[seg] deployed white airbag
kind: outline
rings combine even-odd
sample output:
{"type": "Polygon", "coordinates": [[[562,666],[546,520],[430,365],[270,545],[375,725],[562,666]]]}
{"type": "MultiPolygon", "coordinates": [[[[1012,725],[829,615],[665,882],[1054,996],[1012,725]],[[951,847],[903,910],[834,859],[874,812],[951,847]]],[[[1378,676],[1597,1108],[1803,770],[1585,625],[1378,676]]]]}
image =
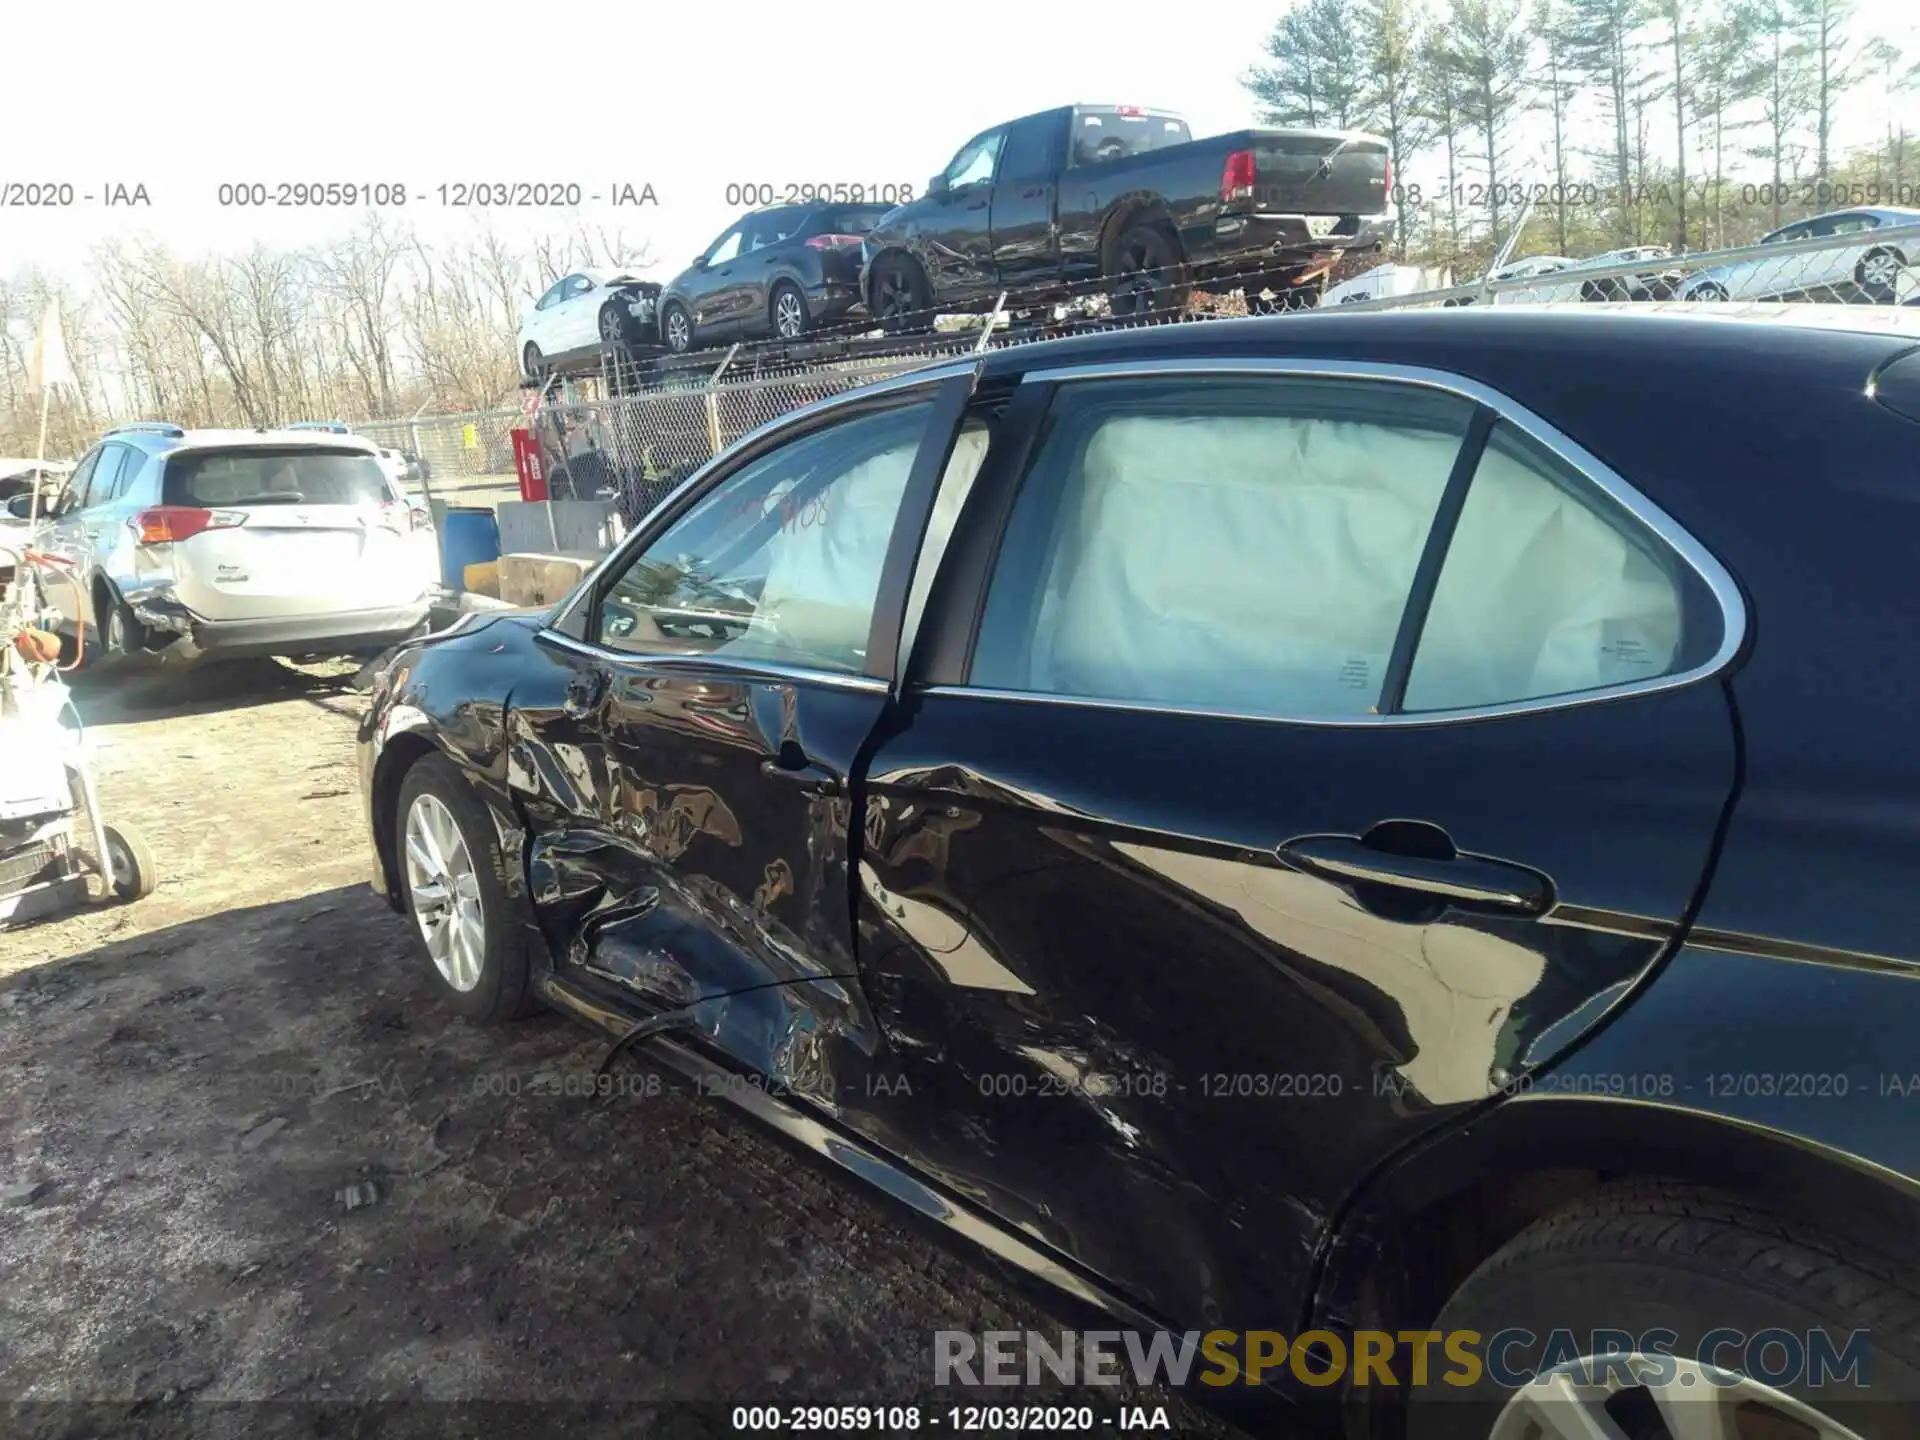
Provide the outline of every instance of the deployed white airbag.
{"type": "Polygon", "coordinates": [[[1109,420],[1089,440],[1046,599],[1028,689],[1310,716],[1364,714],[1374,705],[1426,535],[1461,440],[1456,434],[1351,421],[1253,416],[1139,416],[1109,420]]]}

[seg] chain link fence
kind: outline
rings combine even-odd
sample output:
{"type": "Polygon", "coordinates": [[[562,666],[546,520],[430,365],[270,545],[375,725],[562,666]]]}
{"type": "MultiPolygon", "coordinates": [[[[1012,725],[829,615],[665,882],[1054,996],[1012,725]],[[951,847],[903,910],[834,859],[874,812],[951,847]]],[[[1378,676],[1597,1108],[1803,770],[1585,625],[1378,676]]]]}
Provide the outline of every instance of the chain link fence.
{"type": "Polygon", "coordinates": [[[540,407],[533,428],[546,464],[550,493],[556,498],[598,498],[614,500],[627,524],[635,524],[689,474],[746,434],[793,410],[879,379],[918,368],[939,357],[918,353],[884,357],[876,361],[758,377],[740,382],[665,389],[653,393],[590,401],[561,400],[540,407]]]}
{"type": "MultiPolygon", "coordinates": [[[[791,361],[778,346],[736,346],[714,373],[665,374],[650,391],[601,399],[554,398],[539,408],[532,422],[554,498],[612,499],[630,526],[716,453],[769,421],[817,400],[981,349],[983,321],[940,319],[930,332],[906,335],[827,363],[791,361]]],[[[1649,246],[1581,260],[1544,256],[1515,261],[1472,283],[1400,295],[1388,294],[1341,306],[1341,312],[1465,306],[1635,306],[1737,309],[1740,302],[1880,307],[1891,319],[1900,307],[1920,305],[1920,224],[1863,213],[1801,222],[1770,243],[1676,257],[1649,246]]],[[[1015,324],[988,326],[985,348],[1002,349],[1076,333],[1210,320],[1296,309],[1276,302],[1271,292],[1196,295],[1177,273],[1148,278],[1166,281],[1163,295],[1135,284],[1126,314],[1069,302],[1015,324]]],[[[367,424],[362,433],[425,462],[428,479],[514,473],[511,430],[528,422],[517,410],[367,424]]],[[[1016,295],[1004,304],[1008,314],[1020,308],[1016,295]]]]}
{"type": "Polygon", "coordinates": [[[495,410],[372,422],[356,426],[356,431],[382,446],[396,450],[410,461],[412,478],[427,483],[499,476],[512,477],[516,470],[511,437],[512,429],[525,424],[525,416],[517,409],[495,410]]]}

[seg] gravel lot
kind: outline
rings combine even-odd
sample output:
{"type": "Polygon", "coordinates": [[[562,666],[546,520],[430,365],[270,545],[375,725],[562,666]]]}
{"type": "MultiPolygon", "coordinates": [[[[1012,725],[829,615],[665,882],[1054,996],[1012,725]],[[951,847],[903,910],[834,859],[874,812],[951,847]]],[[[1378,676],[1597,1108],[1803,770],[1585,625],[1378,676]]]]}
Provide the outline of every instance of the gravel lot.
{"type": "MultiPolygon", "coordinates": [[[[937,1245],[898,1213],[817,1171],[741,1120],[680,1092],[610,1102],[526,1092],[591,1078],[603,1043],[555,1017],[490,1032],[463,1024],[436,1003],[401,922],[364,887],[365,846],[350,756],[359,700],[345,666],[302,671],[271,664],[201,671],[167,688],[82,695],[98,741],[105,811],[145,831],[163,874],[154,896],[0,934],[0,1184],[40,1184],[28,1203],[0,1205],[0,1402],[65,1402],[12,1410],[0,1426],[10,1434],[262,1432],[274,1416],[308,1432],[322,1402],[541,1401],[537,1430],[727,1433],[723,1412],[589,1411],[638,1401],[924,1403],[941,1411],[963,1396],[930,1387],[932,1331],[1084,1326],[1085,1316],[1045,1313],[1006,1276],[937,1245]],[[364,1181],[378,1198],[349,1208],[340,1193],[364,1181]]],[[[1167,1397],[1100,1393],[1103,1413],[1125,1398],[1167,1404],[1178,1435],[1237,1434],[1167,1397]]],[[[450,1412],[413,1404],[436,1433],[450,1412]]],[[[483,1411],[479,1432],[501,1433],[498,1411],[483,1411]]]]}

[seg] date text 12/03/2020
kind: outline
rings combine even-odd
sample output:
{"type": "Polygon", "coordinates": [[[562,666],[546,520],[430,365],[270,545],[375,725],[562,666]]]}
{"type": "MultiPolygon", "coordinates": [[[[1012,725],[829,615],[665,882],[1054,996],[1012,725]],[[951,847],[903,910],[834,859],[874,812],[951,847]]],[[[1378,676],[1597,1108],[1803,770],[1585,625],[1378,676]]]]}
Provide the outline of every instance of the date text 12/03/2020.
{"type": "Polygon", "coordinates": [[[399,209],[409,205],[463,209],[569,208],[589,204],[631,208],[659,206],[661,198],[650,181],[618,179],[587,183],[563,180],[474,180],[421,185],[392,180],[362,180],[238,181],[221,183],[215,191],[215,203],[224,208],[352,208],[399,209]]]}
{"type": "MultiPolygon", "coordinates": [[[[1530,203],[1539,208],[1608,211],[1623,209],[1676,207],[1683,197],[1692,206],[1712,204],[1716,188],[1708,182],[1688,183],[1684,188],[1668,181],[1622,186],[1583,183],[1473,182],[1447,187],[1397,183],[1388,199],[1397,206],[1430,206],[1468,210],[1517,208],[1530,203]]],[[[1749,206],[1779,206],[1810,210],[1881,206],[1920,207],[1920,183],[1816,181],[1785,181],[1775,183],[1745,183],[1720,187],[1719,199],[1749,206]]]]}
{"type": "Polygon", "coordinates": [[[919,1430],[1003,1434],[1009,1431],[1037,1433],[1072,1434],[1123,1432],[1173,1434],[1175,1429],[1164,1407],[1138,1404],[1114,1406],[1068,1405],[954,1405],[940,1409],[909,1405],[887,1406],[847,1405],[747,1405],[733,1407],[730,1428],[739,1433],[899,1433],[919,1430]]]}

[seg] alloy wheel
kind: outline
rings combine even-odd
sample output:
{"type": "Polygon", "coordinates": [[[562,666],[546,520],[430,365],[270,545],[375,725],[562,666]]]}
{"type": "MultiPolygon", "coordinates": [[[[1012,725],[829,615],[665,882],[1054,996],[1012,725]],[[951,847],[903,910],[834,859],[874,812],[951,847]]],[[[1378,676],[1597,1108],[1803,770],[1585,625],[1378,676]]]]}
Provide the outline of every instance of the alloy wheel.
{"type": "Polygon", "coordinates": [[[437,970],[456,991],[471,992],[480,982],[485,945],[485,924],[474,860],[452,814],[444,802],[431,793],[418,794],[409,810],[405,828],[406,872],[413,913],[437,970]]]}
{"type": "Polygon", "coordinates": [[[1875,289],[1892,289],[1896,283],[1900,267],[1896,258],[1891,252],[1881,251],[1867,256],[1861,262],[1860,268],[1862,284],[1875,289]]]}
{"type": "Polygon", "coordinates": [[[1800,1401],[1750,1378],[1673,1355],[1586,1357],[1553,1368],[1513,1393],[1495,1421],[1487,1440],[1862,1440],[1855,1432],[1800,1401]]]}
{"type": "Polygon", "coordinates": [[[799,295],[791,290],[782,290],[776,299],[775,306],[776,330],[781,337],[787,339],[797,338],[804,330],[804,316],[799,295]]]}
{"type": "Polygon", "coordinates": [[[914,309],[912,287],[907,277],[896,269],[887,269],[881,276],[878,283],[879,295],[879,311],[882,318],[904,319],[912,315],[914,309]]]}
{"type": "Polygon", "coordinates": [[[690,324],[684,312],[676,308],[668,313],[666,324],[668,347],[677,352],[684,351],[690,347],[690,324]]]}
{"type": "Polygon", "coordinates": [[[612,342],[622,339],[620,320],[617,313],[610,309],[602,312],[600,323],[601,338],[605,341],[612,342]]]}

